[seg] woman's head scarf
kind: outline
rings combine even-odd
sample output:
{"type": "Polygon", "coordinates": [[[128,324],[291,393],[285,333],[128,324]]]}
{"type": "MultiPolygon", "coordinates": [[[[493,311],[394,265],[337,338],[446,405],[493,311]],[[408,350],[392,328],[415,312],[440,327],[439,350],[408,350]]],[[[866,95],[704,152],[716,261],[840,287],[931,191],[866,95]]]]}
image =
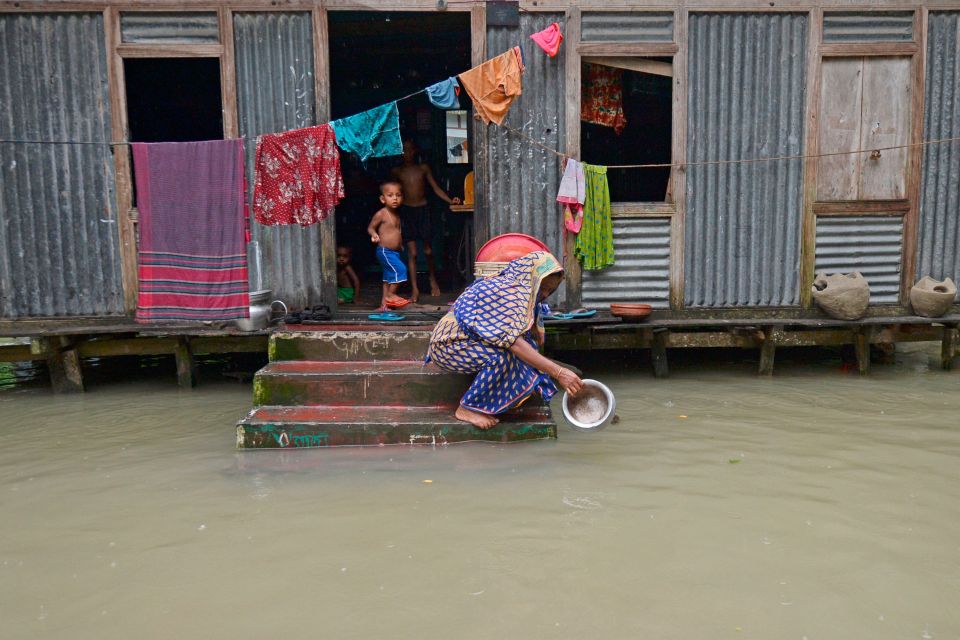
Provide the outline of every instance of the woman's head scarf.
{"type": "Polygon", "coordinates": [[[553,255],[545,251],[537,251],[513,260],[497,275],[474,283],[457,299],[453,309],[454,316],[462,329],[476,338],[494,346],[506,348],[533,326],[538,300],[538,296],[543,280],[550,275],[563,272],[562,267],[553,255]]]}

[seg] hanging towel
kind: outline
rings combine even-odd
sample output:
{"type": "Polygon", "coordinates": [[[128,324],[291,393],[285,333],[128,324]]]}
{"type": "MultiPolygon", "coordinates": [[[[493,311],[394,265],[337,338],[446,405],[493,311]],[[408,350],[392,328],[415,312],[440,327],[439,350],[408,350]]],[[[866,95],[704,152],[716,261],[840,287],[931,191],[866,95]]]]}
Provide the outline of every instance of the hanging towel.
{"type": "Polygon", "coordinates": [[[560,30],[558,22],[554,22],[545,29],[530,36],[539,47],[551,58],[556,56],[563,40],[563,36],[560,30]]]}
{"type": "Polygon", "coordinates": [[[331,123],[336,135],[336,142],[342,150],[356,154],[362,162],[371,157],[393,156],[402,154],[402,144],[400,135],[398,110],[396,102],[392,102],[346,118],[335,120],[331,123]]]}
{"type": "Polygon", "coordinates": [[[331,125],[326,124],[277,134],[262,135],[258,138],[255,158],[254,213],[256,221],[264,225],[282,225],[297,224],[308,226],[323,220],[331,213],[345,194],[335,136],[331,125]]]}
{"type": "Polygon", "coordinates": [[[522,83],[521,76],[524,71],[521,49],[517,46],[459,75],[459,81],[472,100],[476,114],[486,123],[493,122],[499,125],[503,123],[514,99],[522,93],[522,83]]]}
{"type": "Polygon", "coordinates": [[[446,80],[434,84],[426,88],[426,92],[432,105],[441,109],[460,109],[459,99],[458,101],[459,85],[455,77],[451,77],[446,80]]]}
{"type": "Polygon", "coordinates": [[[583,165],[570,157],[566,162],[566,166],[560,183],[558,193],[556,198],[558,202],[568,205],[570,209],[576,212],[582,211],[585,200],[585,179],[583,165]]]}
{"type": "Polygon", "coordinates": [[[587,63],[587,71],[583,76],[581,90],[581,120],[587,122],[614,128],[616,134],[620,135],[627,122],[623,109],[622,98],[623,87],[622,69],[587,63]]]}
{"type": "Polygon", "coordinates": [[[185,320],[192,321],[223,321],[249,317],[249,303],[244,211],[244,159],[242,139],[201,142],[132,144],[139,216],[139,293],[136,317],[137,322],[185,320]]]}
{"type": "Polygon", "coordinates": [[[574,252],[585,270],[599,270],[614,264],[614,253],[610,198],[605,166],[596,166],[582,163],[586,185],[586,196],[583,209],[583,223],[577,238],[574,252]]]}

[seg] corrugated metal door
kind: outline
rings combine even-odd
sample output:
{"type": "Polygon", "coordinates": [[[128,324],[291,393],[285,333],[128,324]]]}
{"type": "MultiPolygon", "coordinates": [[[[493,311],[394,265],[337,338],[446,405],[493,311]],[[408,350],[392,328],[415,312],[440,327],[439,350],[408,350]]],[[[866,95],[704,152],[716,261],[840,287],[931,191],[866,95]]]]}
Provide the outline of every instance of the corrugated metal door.
{"type": "MultiPolygon", "coordinates": [[[[261,12],[257,13],[239,13],[234,15],[234,38],[236,62],[238,107],[240,130],[246,141],[248,181],[252,184],[255,137],[260,134],[280,132],[316,124],[316,108],[311,13],[261,12]]],[[[265,286],[272,289],[274,297],[281,299],[294,309],[322,302],[321,255],[319,225],[303,228],[296,226],[265,227],[251,220],[254,239],[259,241],[263,252],[265,286]]]]}
{"type": "MultiPolygon", "coordinates": [[[[113,161],[108,144],[0,144],[0,318],[123,315],[124,311],[113,161]]],[[[0,140],[109,142],[111,134],[107,66],[102,15],[97,13],[0,14],[0,140]]]]}
{"type": "MultiPolygon", "coordinates": [[[[807,22],[807,14],[693,13],[689,19],[687,159],[693,162],[799,155],[803,153],[807,22]]],[[[803,172],[801,160],[692,166],[687,169],[687,206],[685,222],[685,305],[697,307],[779,306],[798,305],[803,172]]]]}

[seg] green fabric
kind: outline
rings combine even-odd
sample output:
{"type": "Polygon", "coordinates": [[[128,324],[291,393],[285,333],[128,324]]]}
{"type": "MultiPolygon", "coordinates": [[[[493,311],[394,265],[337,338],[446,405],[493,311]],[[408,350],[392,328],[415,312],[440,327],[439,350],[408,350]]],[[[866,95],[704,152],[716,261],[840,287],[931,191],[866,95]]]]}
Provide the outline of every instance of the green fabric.
{"type": "Polygon", "coordinates": [[[585,179],[585,200],[583,208],[583,222],[577,237],[574,253],[585,270],[600,270],[614,264],[614,256],[613,235],[610,198],[605,166],[598,166],[582,163],[585,179]]]}
{"type": "Polygon", "coordinates": [[[337,287],[338,296],[338,300],[344,303],[354,303],[354,289],[351,287],[337,287]]]}

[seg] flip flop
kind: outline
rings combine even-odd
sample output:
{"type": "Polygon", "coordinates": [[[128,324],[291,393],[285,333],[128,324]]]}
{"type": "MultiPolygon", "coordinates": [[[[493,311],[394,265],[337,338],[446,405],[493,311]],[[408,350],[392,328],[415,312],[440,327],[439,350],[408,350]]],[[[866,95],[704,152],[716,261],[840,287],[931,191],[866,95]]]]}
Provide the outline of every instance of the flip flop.
{"type": "Polygon", "coordinates": [[[387,308],[396,309],[402,308],[406,306],[411,303],[411,300],[402,298],[400,298],[399,301],[387,301],[386,304],[387,308]]]}
{"type": "Polygon", "coordinates": [[[404,315],[391,312],[385,312],[383,313],[377,313],[368,315],[368,319],[378,321],[399,321],[405,319],[404,315]]]}
{"type": "Polygon", "coordinates": [[[550,315],[542,317],[545,321],[556,320],[569,320],[575,317],[572,313],[555,313],[550,315]]]}
{"type": "Polygon", "coordinates": [[[595,310],[589,310],[584,308],[580,308],[571,311],[567,314],[572,318],[588,318],[596,315],[597,311],[595,310]]]}

